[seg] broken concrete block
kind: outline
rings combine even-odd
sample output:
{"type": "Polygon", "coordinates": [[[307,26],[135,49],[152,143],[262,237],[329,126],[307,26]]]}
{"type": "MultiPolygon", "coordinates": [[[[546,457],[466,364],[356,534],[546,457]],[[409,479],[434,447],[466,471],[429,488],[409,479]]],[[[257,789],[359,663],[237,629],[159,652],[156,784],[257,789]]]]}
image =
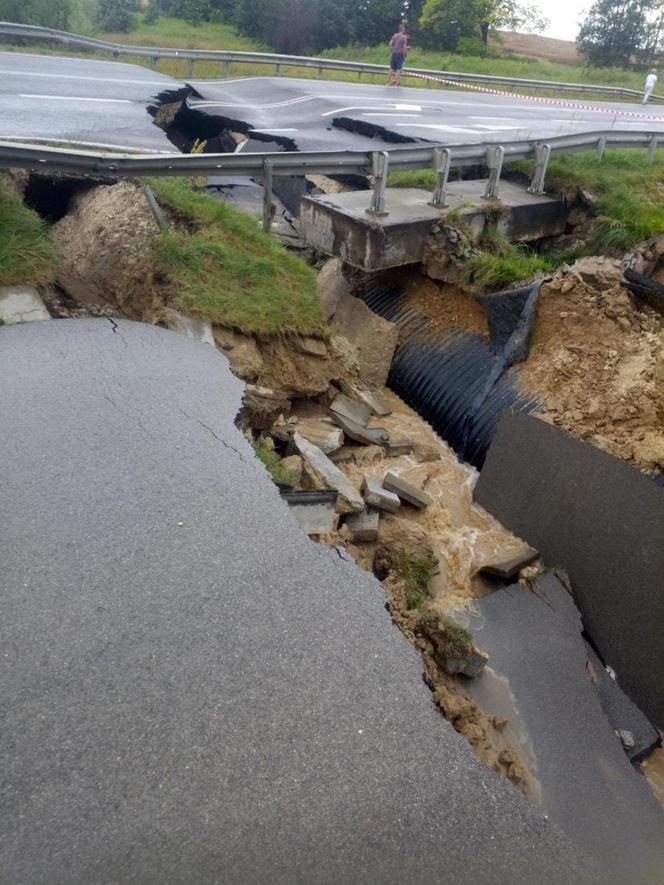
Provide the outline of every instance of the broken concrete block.
{"type": "Polygon", "coordinates": [[[384,488],[378,480],[364,476],[361,489],[365,500],[369,506],[388,512],[394,513],[399,510],[401,503],[398,495],[384,488]]]}
{"type": "Polygon", "coordinates": [[[382,446],[387,444],[389,440],[389,433],[383,428],[371,428],[363,426],[339,414],[332,412],[333,419],[341,428],[346,436],[355,441],[364,445],[371,446],[377,445],[382,446]]]}
{"type": "MultiPolygon", "coordinates": [[[[317,446],[322,451],[327,454],[335,452],[343,446],[344,440],[343,432],[340,428],[326,422],[321,419],[300,419],[295,426],[300,435],[317,446]]],[[[293,430],[293,427],[289,427],[289,432],[293,430]]]]}
{"type": "Polygon", "coordinates": [[[33,286],[19,285],[0,287],[0,324],[12,324],[48,320],[50,316],[37,290],[33,286]]]}
{"type": "Polygon", "coordinates": [[[326,359],[328,355],[327,346],[322,340],[311,337],[305,337],[297,340],[296,346],[297,350],[306,355],[326,359]]]}
{"type": "Polygon", "coordinates": [[[340,334],[346,337],[357,350],[360,369],[360,377],[364,383],[380,388],[385,385],[392,362],[399,335],[397,326],[374,314],[364,302],[348,294],[342,294],[337,305],[333,323],[340,334]]]}
{"type": "Polygon", "coordinates": [[[184,315],[171,308],[165,308],[166,321],[170,329],[189,338],[215,347],[216,345],[211,325],[208,321],[197,318],[184,315]]]}
{"type": "Polygon", "coordinates": [[[422,510],[432,503],[432,498],[426,493],[418,489],[413,485],[400,477],[395,471],[389,471],[386,475],[383,481],[384,488],[397,494],[399,498],[416,508],[422,510]]]}
{"type": "Polygon", "coordinates": [[[366,509],[359,513],[354,514],[347,519],[345,525],[349,528],[351,539],[352,543],[370,543],[378,540],[378,535],[380,516],[379,511],[368,506],[366,509]]]}
{"type": "Polygon", "coordinates": [[[354,400],[340,392],[334,399],[330,407],[331,411],[360,425],[366,427],[368,423],[371,413],[368,407],[359,402],[354,400]]]}
{"type": "Polygon", "coordinates": [[[386,451],[389,456],[395,457],[412,453],[413,448],[413,442],[405,439],[388,439],[386,446],[386,451]]]}
{"type": "Polygon", "coordinates": [[[339,493],[341,504],[354,512],[361,512],[364,508],[364,500],[358,491],[350,481],[328,457],[315,445],[302,436],[299,432],[294,432],[293,437],[293,443],[299,453],[305,460],[308,466],[319,479],[329,488],[335,490],[339,493]]]}
{"type": "Polygon", "coordinates": [[[365,388],[347,381],[342,381],[341,386],[344,393],[351,398],[356,400],[368,407],[373,415],[379,417],[383,417],[391,414],[392,412],[386,397],[379,389],[373,388],[365,388]]]}
{"type": "Polygon", "coordinates": [[[322,310],[326,320],[330,320],[336,311],[338,303],[341,298],[350,296],[350,285],[342,274],[343,262],[338,258],[333,258],[326,262],[319,272],[317,281],[319,298],[322,310]]]}
{"type": "Polygon", "coordinates": [[[507,579],[511,578],[518,574],[523,568],[537,559],[539,555],[538,551],[526,545],[521,553],[503,559],[499,559],[482,565],[478,571],[481,573],[485,573],[507,579]]]}
{"type": "Polygon", "coordinates": [[[213,335],[217,347],[225,353],[235,374],[247,380],[254,380],[260,375],[264,368],[264,362],[256,342],[251,338],[221,327],[213,327],[213,335]]]}
{"type": "Polygon", "coordinates": [[[290,511],[306,534],[313,536],[321,535],[333,531],[336,526],[336,493],[320,491],[294,491],[290,492],[282,492],[280,497],[288,503],[290,511]]]}

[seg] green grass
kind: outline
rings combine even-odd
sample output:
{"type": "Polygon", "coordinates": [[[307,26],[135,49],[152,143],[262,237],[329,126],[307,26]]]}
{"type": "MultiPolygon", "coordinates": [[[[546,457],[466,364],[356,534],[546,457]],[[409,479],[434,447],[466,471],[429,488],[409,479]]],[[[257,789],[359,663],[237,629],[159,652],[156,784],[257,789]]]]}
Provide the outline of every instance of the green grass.
{"type": "Polygon", "coordinates": [[[56,248],[49,238],[47,226],[36,213],[24,206],[22,200],[4,176],[0,176],[0,285],[7,285],[19,283],[45,283],[52,280],[56,261],[56,248]]]}
{"type": "Polygon", "coordinates": [[[442,616],[438,622],[439,628],[444,640],[447,657],[464,657],[473,647],[473,638],[469,631],[447,616],[442,616]]]}
{"type": "MultiPolygon", "coordinates": [[[[547,190],[573,198],[581,188],[595,195],[597,216],[592,234],[587,244],[586,255],[607,252],[620,253],[640,241],[664,232],[664,151],[658,151],[651,166],[646,163],[645,151],[624,149],[608,149],[600,163],[594,151],[554,157],[550,163],[546,179],[547,190]]],[[[512,168],[532,174],[532,163],[515,163],[512,168]]]]}
{"type": "Polygon", "coordinates": [[[437,176],[433,169],[416,169],[393,172],[388,175],[388,186],[399,188],[419,188],[429,191],[433,191],[436,186],[437,176]]]}
{"type": "Polygon", "coordinates": [[[523,244],[508,244],[508,246],[499,252],[484,248],[470,257],[463,265],[465,283],[485,291],[496,291],[521,282],[528,282],[537,272],[550,272],[556,267],[555,260],[534,251],[523,244]]]}
{"type": "Polygon", "coordinates": [[[181,222],[177,229],[161,234],[155,242],[154,257],[157,271],[170,282],[170,304],[185,313],[251,334],[272,335],[292,333],[317,335],[326,331],[317,294],[315,272],[304,261],[278,244],[261,229],[257,218],[194,189],[185,179],[150,179],[150,184],[161,204],[173,211],[181,222]]]}
{"type": "Polygon", "coordinates": [[[283,467],[277,453],[266,446],[263,442],[255,442],[254,447],[257,456],[267,469],[275,483],[292,487],[297,486],[297,477],[293,472],[283,467]]]}
{"type": "Polygon", "coordinates": [[[405,552],[399,557],[398,566],[398,574],[404,585],[406,602],[408,609],[417,609],[424,603],[429,596],[429,585],[436,572],[436,567],[428,558],[422,555],[405,552]]]}

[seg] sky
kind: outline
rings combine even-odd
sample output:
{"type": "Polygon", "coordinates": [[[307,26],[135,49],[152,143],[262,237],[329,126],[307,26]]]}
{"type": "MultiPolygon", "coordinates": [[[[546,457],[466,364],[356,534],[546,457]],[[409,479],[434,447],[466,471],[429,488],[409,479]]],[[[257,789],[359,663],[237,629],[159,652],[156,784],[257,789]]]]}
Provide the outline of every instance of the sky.
{"type": "Polygon", "coordinates": [[[578,21],[583,17],[582,13],[592,5],[592,0],[540,0],[536,1],[539,6],[550,21],[550,27],[544,34],[546,36],[569,40],[575,40],[578,32],[578,21]]]}

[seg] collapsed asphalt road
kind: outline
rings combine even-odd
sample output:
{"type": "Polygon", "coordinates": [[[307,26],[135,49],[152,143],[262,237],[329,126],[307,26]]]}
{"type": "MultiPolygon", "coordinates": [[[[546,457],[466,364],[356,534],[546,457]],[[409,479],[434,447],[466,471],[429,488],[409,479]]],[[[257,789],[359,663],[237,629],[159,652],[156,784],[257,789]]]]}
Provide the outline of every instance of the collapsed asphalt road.
{"type": "Polygon", "coordinates": [[[254,136],[241,150],[266,150],[261,140],[271,135],[292,142],[298,150],[365,150],[370,147],[386,147],[404,141],[423,140],[449,144],[491,140],[501,142],[609,129],[664,131],[664,114],[656,108],[645,109],[654,119],[644,120],[629,116],[630,112],[645,111],[640,105],[592,101],[598,110],[590,110],[588,104],[562,99],[560,107],[539,103],[522,96],[497,96],[478,92],[446,91],[440,88],[389,87],[346,82],[306,80],[277,77],[253,77],[233,80],[191,82],[196,94],[187,98],[188,107],[206,114],[246,123],[254,136]]]}
{"type": "Polygon", "coordinates": [[[3,380],[0,388],[3,537],[2,699],[4,715],[0,879],[13,885],[149,883],[428,883],[579,883],[612,880],[612,871],[592,868],[568,837],[474,757],[468,744],[437,713],[420,675],[419,657],[390,622],[379,583],[335,552],[304,537],[234,422],[243,388],[216,350],[154,327],[101,319],[54,321],[0,328],[3,380]]]}
{"type": "Polygon", "coordinates": [[[0,51],[0,137],[17,140],[72,143],[90,147],[175,152],[174,148],[163,132],[153,125],[146,109],[154,95],[162,89],[180,87],[173,79],[140,66],[112,61],[88,60],[0,51]]]}

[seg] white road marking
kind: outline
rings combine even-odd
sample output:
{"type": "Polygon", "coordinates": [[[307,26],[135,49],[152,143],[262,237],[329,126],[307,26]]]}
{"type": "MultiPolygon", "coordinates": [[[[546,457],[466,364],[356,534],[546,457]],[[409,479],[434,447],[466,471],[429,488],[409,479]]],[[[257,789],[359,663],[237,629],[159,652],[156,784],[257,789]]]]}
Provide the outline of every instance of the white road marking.
{"type": "Polygon", "coordinates": [[[398,128],[421,128],[441,131],[453,133],[472,134],[479,134],[476,129],[445,125],[441,124],[425,124],[410,123],[406,124],[396,124],[398,128]]]}
{"type": "Polygon", "coordinates": [[[365,117],[397,117],[401,119],[405,118],[409,118],[420,119],[422,114],[410,114],[394,112],[386,112],[380,113],[374,112],[376,113],[363,113],[362,116],[365,117]]]}
{"type": "Polygon", "coordinates": [[[397,103],[394,107],[398,110],[405,110],[422,111],[422,107],[418,105],[402,104],[397,103]]]}
{"type": "Polygon", "coordinates": [[[82,102],[115,103],[133,104],[132,100],[122,99],[92,98],[88,97],[60,96],[48,95],[26,94],[19,94],[18,97],[27,99],[48,100],[48,101],[55,100],[82,102]]]}
{"type": "Polygon", "coordinates": [[[268,134],[282,132],[296,132],[299,130],[295,128],[273,128],[259,129],[256,128],[249,130],[249,132],[264,133],[268,134]]]}
{"type": "Polygon", "coordinates": [[[159,81],[144,80],[121,78],[99,77],[92,77],[73,75],[29,72],[1,69],[0,74],[20,77],[21,79],[38,77],[61,80],[72,80],[110,83],[120,83],[157,86],[169,85],[169,78],[159,81]]]}

